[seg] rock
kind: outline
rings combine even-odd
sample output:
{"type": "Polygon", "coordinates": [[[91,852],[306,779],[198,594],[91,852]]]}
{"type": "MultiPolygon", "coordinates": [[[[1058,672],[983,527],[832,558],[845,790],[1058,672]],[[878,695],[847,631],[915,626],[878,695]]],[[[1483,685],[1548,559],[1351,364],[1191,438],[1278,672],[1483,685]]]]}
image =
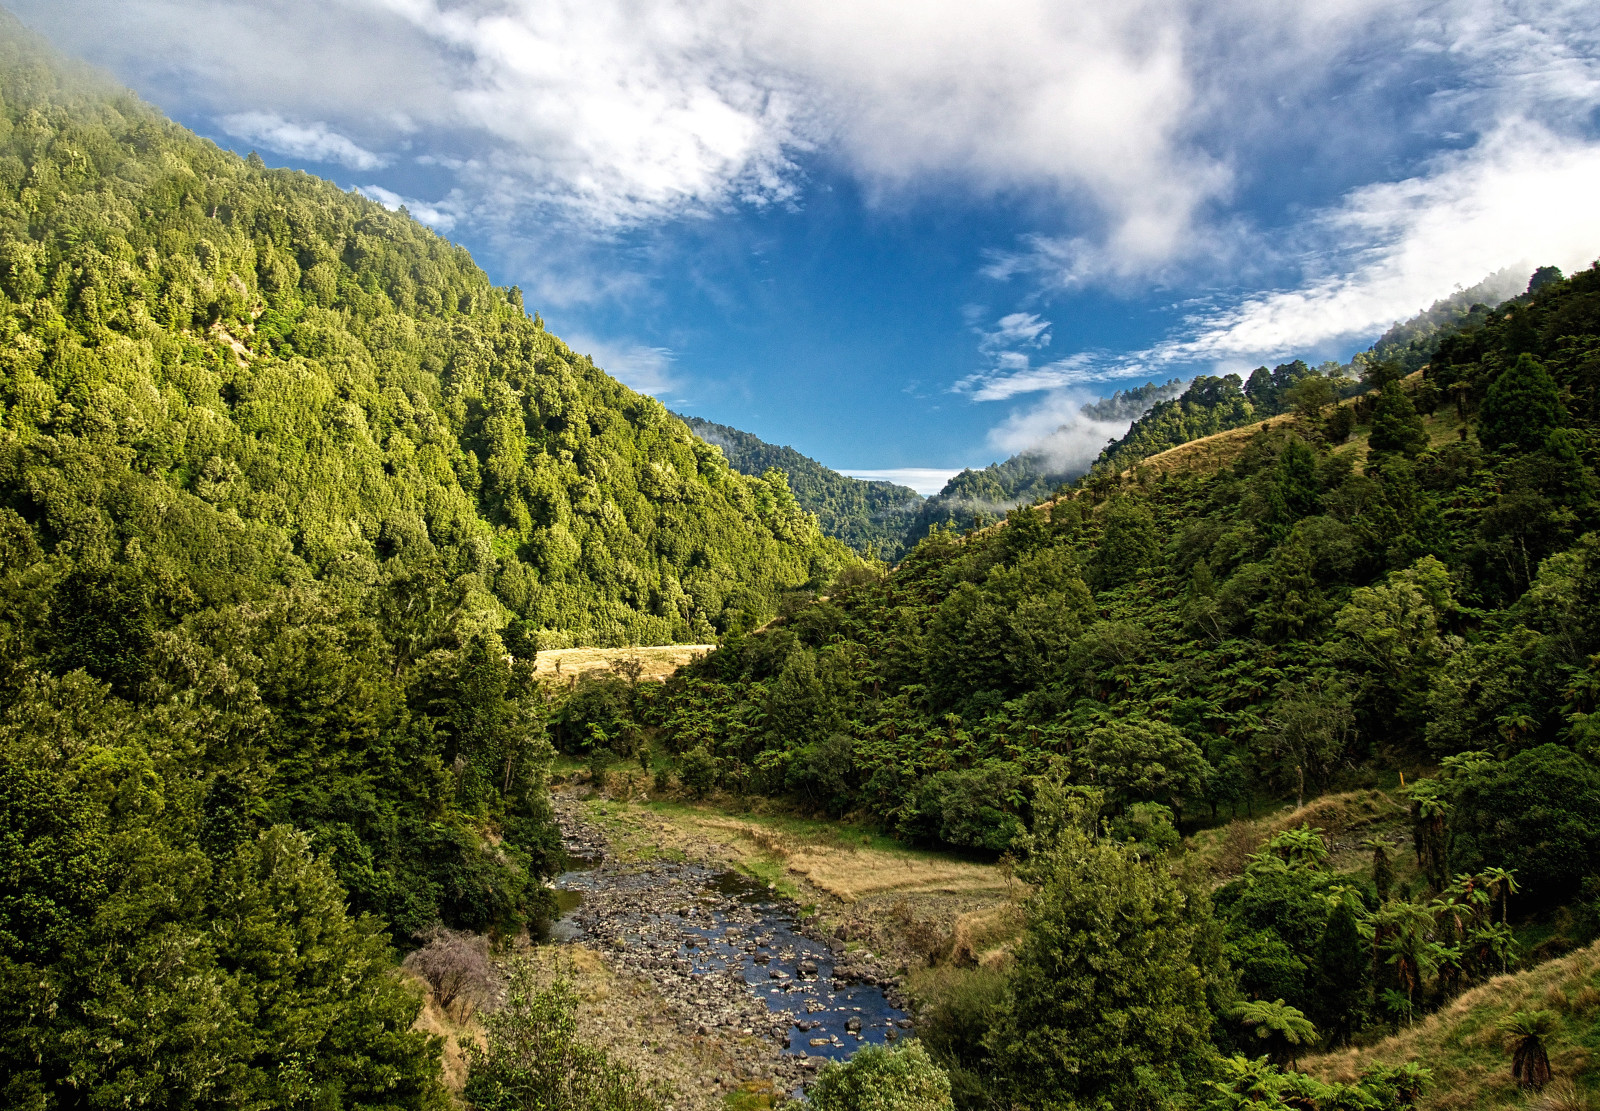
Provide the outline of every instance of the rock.
{"type": "Polygon", "coordinates": [[[819,971],[816,962],[809,960],[803,960],[798,963],[797,968],[797,973],[803,977],[815,977],[819,971]]]}
{"type": "Polygon", "coordinates": [[[857,1016],[851,1016],[846,1022],[846,1031],[853,1034],[859,1034],[862,1024],[861,1019],[857,1016]]]}
{"type": "Polygon", "coordinates": [[[808,1043],[813,1047],[819,1047],[831,1045],[830,1039],[826,1037],[811,1038],[808,1043]]]}

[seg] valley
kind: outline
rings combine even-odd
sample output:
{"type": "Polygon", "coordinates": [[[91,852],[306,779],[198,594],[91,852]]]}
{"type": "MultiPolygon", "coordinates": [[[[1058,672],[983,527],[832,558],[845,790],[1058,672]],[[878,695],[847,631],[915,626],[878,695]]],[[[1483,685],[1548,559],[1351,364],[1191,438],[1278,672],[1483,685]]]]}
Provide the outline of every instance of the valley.
{"type": "MultiPolygon", "coordinates": [[[[1600,264],[1459,289],[1343,361],[1288,361],[1064,402],[1034,445],[917,501],[903,487],[853,482],[790,449],[674,413],[555,336],[525,298],[403,207],[219,148],[0,15],[0,1105],[35,1111],[104,1107],[446,1111],[1386,1111],[1590,1107],[1600,1076],[1600,264]]],[[[1049,320],[1020,311],[964,333],[993,366],[947,389],[1007,397],[1002,377],[1048,343],[1049,320]]]]}

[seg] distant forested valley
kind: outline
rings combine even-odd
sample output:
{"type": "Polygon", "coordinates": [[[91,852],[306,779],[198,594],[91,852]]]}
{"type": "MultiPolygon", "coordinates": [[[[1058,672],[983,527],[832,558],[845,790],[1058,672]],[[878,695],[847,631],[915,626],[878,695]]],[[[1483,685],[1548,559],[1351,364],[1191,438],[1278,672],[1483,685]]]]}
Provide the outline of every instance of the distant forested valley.
{"type": "MultiPolygon", "coordinates": [[[[994,915],[937,929],[896,904],[870,945],[896,954],[912,1014],[889,1042],[819,1068],[808,1101],[820,1111],[1286,1111],[1469,1106],[1493,1076],[1512,1107],[1596,1088],[1600,1064],[1600,270],[1538,270],[1513,298],[1466,290],[1396,328],[1351,362],[1135,387],[1085,415],[1133,424],[1080,474],[1036,453],[960,475],[937,497],[846,479],[788,449],[669,412],[576,354],[465,253],[408,217],[320,180],[217,149],[5,20],[0,27],[0,1100],[6,1107],[628,1109],[678,1105],[612,1053],[665,1054],[619,1017],[610,1049],[583,1043],[575,1015],[631,1005],[620,977],[580,998],[566,978],[542,988],[520,972],[556,910],[552,878],[570,867],[552,793],[600,822],[625,808],[747,835],[757,818],[812,832],[815,854],[865,851],[997,877],[994,915]],[[541,652],[667,644],[716,646],[661,683],[641,680],[638,660],[581,672],[540,668],[541,652]],[[492,984],[455,1060],[426,1020],[470,976],[492,984]]],[[[729,1077],[727,1111],[781,1106],[792,1093],[729,1077]]],[[[755,873],[775,893],[795,863],[775,848],[755,873]]],[[[677,843],[639,847],[640,873],[688,851],[677,843]]],[[[836,930],[840,959],[869,942],[836,930]]]]}

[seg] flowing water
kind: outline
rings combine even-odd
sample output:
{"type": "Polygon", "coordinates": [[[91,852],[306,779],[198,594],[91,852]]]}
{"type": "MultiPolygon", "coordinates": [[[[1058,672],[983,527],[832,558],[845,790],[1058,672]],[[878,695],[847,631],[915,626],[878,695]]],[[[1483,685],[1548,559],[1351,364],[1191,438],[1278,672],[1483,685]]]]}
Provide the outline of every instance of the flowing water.
{"type": "Polygon", "coordinates": [[[895,1041],[910,1024],[904,1012],[892,1005],[877,985],[836,982],[834,949],[803,932],[793,904],[747,876],[691,864],[625,869],[600,868],[592,862],[564,873],[555,881],[561,914],[549,933],[555,941],[593,940],[643,957],[636,958],[661,985],[668,977],[688,977],[687,998],[710,1005],[711,985],[726,986],[731,972],[771,1012],[792,1012],[785,1053],[843,1059],[863,1045],[895,1041]],[[586,903],[604,894],[605,913],[586,911],[586,903]]]}

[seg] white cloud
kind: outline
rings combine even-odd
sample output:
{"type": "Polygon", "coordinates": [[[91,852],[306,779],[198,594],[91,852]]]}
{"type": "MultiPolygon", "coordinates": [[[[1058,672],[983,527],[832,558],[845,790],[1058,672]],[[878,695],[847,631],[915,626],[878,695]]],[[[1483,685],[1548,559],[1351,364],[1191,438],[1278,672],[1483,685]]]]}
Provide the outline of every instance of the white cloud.
{"type": "MultiPolygon", "coordinates": [[[[403,157],[424,163],[460,192],[433,210],[512,239],[538,238],[556,224],[606,234],[727,207],[803,201],[799,157],[815,151],[884,199],[953,188],[966,196],[1023,201],[1041,228],[991,260],[989,272],[1058,287],[1166,278],[1176,266],[1248,264],[1257,245],[1228,206],[1239,190],[1282,171],[1282,151],[1326,165],[1414,166],[1418,148],[1522,118],[1561,136],[1584,132],[1600,91],[1600,27],[1587,0],[1353,0],[1299,5],[1263,0],[1132,0],[1116,5],[1053,0],[851,0],[83,0],[11,0],[25,18],[189,114],[208,117],[279,152],[370,169],[403,157]]],[[[558,281],[576,297],[591,283],[558,281]]]]}
{"type": "Polygon", "coordinates": [[[1063,472],[1086,470],[1109,441],[1119,438],[1128,430],[1132,420],[1108,421],[1094,420],[1083,413],[1083,404],[1094,399],[1082,392],[1059,390],[1052,393],[1040,404],[1014,413],[988,433],[988,443],[1000,454],[1008,457],[1025,451],[1046,455],[1053,470],[1063,472]]]}
{"type": "Polygon", "coordinates": [[[402,196],[378,185],[370,184],[358,187],[358,191],[394,211],[404,206],[412,217],[441,233],[447,233],[456,224],[458,217],[451,204],[437,204],[402,196]]]}
{"type": "Polygon", "coordinates": [[[229,134],[273,152],[314,162],[333,163],[360,170],[373,170],[387,166],[388,159],[365,149],[322,122],[294,123],[273,112],[253,111],[225,115],[220,121],[229,134]]]}
{"type": "Polygon", "coordinates": [[[993,330],[978,330],[981,337],[980,350],[995,351],[1020,347],[1044,347],[1051,342],[1051,322],[1031,313],[1017,312],[1002,317],[993,330]]]}
{"type": "Polygon", "coordinates": [[[669,349],[624,341],[598,340],[578,333],[564,337],[568,346],[575,352],[589,355],[597,366],[637,392],[654,396],[673,390],[676,385],[669,374],[675,358],[669,349]]]}
{"type": "Polygon", "coordinates": [[[1513,120],[1495,129],[1471,149],[1439,157],[1420,176],[1353,189],[1337,206],[1311,216],[1300,233],[1317,244],[1302,260],[1307,279],[1299,286],[1252,295],[1225,307],[1191,314],[1171,337],[1147,349],[1127,353],[1080,352],[1042,366],[1000,364],[959,381],[955,389],[983,402],[1144,374],[1229,370],[1292,357],[1319,358],[1368,344],[1392,323],[1410,316],[1451,292],[1505,270],[1509,283],[1502,295],[1518,292],[1535,266],[1553,264],[1569,271],[1590,265],[1600,254],[1600,143],[1561,136],[1527,120],[1513,120]]]}
{"type": "Polygon", "coordinates": [[[1526,275],[1535,265],[1554,264],[1569,270],[1590,265],[1600,254],[1600,144],[1561,136],[1526,120],[1505,122],[1471,150],[1439,158],[1427,173],[1398,182],[1368,185],[1353,191],[1340,206],[1318,216],[1311,226],[1330,245],[1318,260],[1336,259],[1345,264],[1337,274],[1313,278],[1298,288],[1255,295],[1230,308],[1190,321],[1191,333],[1139,354],[1144,361],[1161,364],[1271,358],[1319,350],[1340,342],[1373,338],[1393,321],[1420,310],[1439,297],[1509,266],[1526,275]]]}
{"type": "Polygon", "coordinates": [[[961,472],[962,468],[901,468],[879,469],[842,469],[840,473],[863,480],[885,481],[908,487],[925,496],[929,496],[938,493],[950,479],[961,472]]]}

